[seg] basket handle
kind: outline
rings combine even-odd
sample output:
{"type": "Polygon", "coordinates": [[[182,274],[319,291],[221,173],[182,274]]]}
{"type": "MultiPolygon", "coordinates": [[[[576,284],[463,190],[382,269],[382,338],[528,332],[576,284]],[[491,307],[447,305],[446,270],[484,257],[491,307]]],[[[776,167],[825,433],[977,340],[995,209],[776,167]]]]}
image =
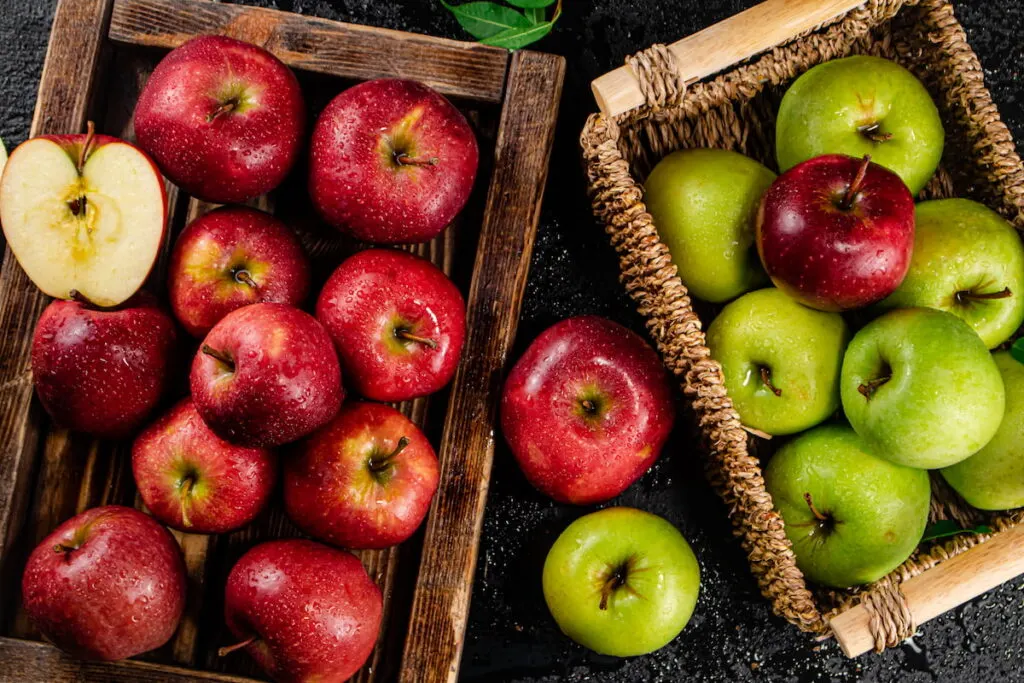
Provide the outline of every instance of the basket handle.
{"type": "MultiPolygon", "coordinates": [[[[837,18],[863,4],[866,0],[766,0],[766,1],[670,45],[668,49],[674,54],[681,81],[687,83],[699,80],[783,43],[804,32],[837,18]]],[[[615,117],[630,111],[644,104],[645,100],[636,74],[630,66],[624,65],[599,77],[592,82],[592,89],[600,109],[606,116],[615,117]]]]}

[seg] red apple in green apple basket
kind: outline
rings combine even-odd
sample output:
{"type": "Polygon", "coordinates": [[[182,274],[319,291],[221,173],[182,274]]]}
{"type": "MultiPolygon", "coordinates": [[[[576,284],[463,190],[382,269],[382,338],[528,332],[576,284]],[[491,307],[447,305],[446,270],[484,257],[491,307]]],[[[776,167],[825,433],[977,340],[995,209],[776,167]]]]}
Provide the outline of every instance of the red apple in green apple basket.
{"type": "Polygon", "coordinates": [[[332,100],[319,117],[312,135],[309,187],[314,205],[329,223],[360,240],[379,243],[406,243],[428,241],[440,233],[463,208],[472,190],[478,164],[478,149],[475,137],[463,114],[435,90],[415,81],[382,79],[364,82],[346,90],[332,100]]]}
{"type": "Polygon", "coordinates": [[[672,428],[675,413],[671,386],[657,354],[640,336],[618,324],[594,315],[566,319],[545,330],[529,347],[508,375],[502,398],[501,417],[504,436],[528,480],[541,491],[558,501],[579,504],[590,504],[612,499],[640,477],[655,462],[672,428]]]}
{"type": "Polygon", "coordinates": [[[306,540],[291,539],[267,542],[256,546],[243,555],[231,570],[224,593],[226,624],[239,642],[220,649],[221,657],[242,648],[276,681],[291,683],[318,681],[332,683],[346,681],[365,663],[373,649],[380,629],[382,614],[381,592],[355,556],[348,552],[306,540]]]}
{"type": "Polygon", "coordinates": [[[153,516],[175,529],[195,533],[222,533],[242,527],[254,519],[269,499],[276,479],[277,458],[271,450],[232,445],[216,436],[202,420],[190,399],[185,399],[142,431],[135,441],[132,450],[132,469],[140,496],[153,516]]]}
{"type": "Polygon", "coordinates": [[[145,282],[158,256],[165,235],[167,210],[163,177],[150,158],[137,147],[116,138],[95,134],[91,122],[88,134],[35,137],[16,148],[9,159],[0,184],[0,221],[8,244],[26,274],[46,295],[67,300],[75,290],[99,306],[117,306],[132,296],[145,282]]]}
{"type": "Polygon", "coordinates": [[[762,198],[756,228],[758,250],[766,270],[776,286],[804,305],[824,311],[842,311],[862,307],[884,299],[899,286],[908,271],[914,243],[914,204],[912,194],[897,174],[869,161],[841,155],[825,155],[800,163],[777,178],[762,198]]]}
{"type": "Polygon", "coordinates": [[[425,259],[398,250],[370,249],[350,257],[336,269],[322,290],[316,308],[316,317],[324,324],[335,343],[347,381],[355,391],[370,399],[389,402],[402,401],[436,392],[449,382],[457,367],[465,335],[465,304],[458,289],[441,270],[425,259]]]}
{"type": "Polygon", "coordinates": [[[190,379],[193,401],[200,416],[219,437],[240,446],[273,447],[301,438],[325,424],[336,414],[344,396],[338,360],[328,333],[311,315],[285,304],[261,303],[237,309],[218,322],[202,342],[193,362],[190,379]]]}
{"type": "Polygon", "coordinates": [[[30,619],[47,639],[72,656],[83,659],[116,660],[140,654],[164,645],[175,632],[185,604],[186,576],[180,548],[170,533],[149,516],[131,508],[120,506],[105,506],[88,510],[66,521],[42,541],[29,557],[22,579],[23,606],[30,619]]]}
{"type": "Polygon", "coordinates": [[[170,52],[159,63],[142,90],[134,114],[134,126],[138,144],[154,157],[166,176],[192,196],[213,203],[242,203],[278,187],[296,160],[302,144],[305,124],[305,105],[297,79],[286,65],[262,48],[227,37],[210,35],[197,37],[170,52]]]}
{"type": "Polygon", "coordinates": [[[287,514],[303,531],[318,539],[347,548],[383,548],[403,542],[415,532],[426,515],[438,484],[439,470],[437,458],[428,440],[410,420],[393,408],[382,404],[358,402],[345,405],[333,421],[301,442],[285,461],[284,497],[287,514]]]}
{"type": "Polygon", "coordinates": [[[54,300],[44,311],[37,324],[33,338],[31,358],[33,380],[40,403],[57,423],[69,429],[102,438],[122,438],[134,432],[148,416],[163,394],[172,370],[176,332],[173,320],[146,291],[117,307],[101,308],[81,300],[54,300]]]}
{"type": "Polygon", "coordinates": [[[172,252],[168,277],[171,306],[177,318],[191,335],[202,338],[226,314],[245,305],[266,302],[300,305],[308,295],[310,280],[309,260],[294,232],[272,215],[246,207],[221,207],[193,221],[179,236],[172,252]]]}

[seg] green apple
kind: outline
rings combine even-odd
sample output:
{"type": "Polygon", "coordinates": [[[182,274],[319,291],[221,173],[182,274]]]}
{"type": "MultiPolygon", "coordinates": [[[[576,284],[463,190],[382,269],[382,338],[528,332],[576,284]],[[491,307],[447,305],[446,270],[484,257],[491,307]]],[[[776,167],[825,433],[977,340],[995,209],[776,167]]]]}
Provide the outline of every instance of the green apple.
{"type": "Polygon", "coordinates": [[[848,328],[840,314],[814,310],[801,305],[778,289],[768,288],[746,294],[725,307],[709,327],[706,339],[713,358],[721,364],[726,388],[741,419],[745,425],[773,435],[791,434],[808,428],[828,418],[839,408],[839,380],[844,348],[849,338],[848,328]]]}
{"type": "Polygon", "coordinates": [[[1006,410],[995,436],[979,451],[965,460],[941,470],[942,477],[971,505],[981,510],[1001,510],[1024,507],[1024,366],[1007,352],[996,352],[993,357],[1003,379],[1006,397],[1006,410]]]}
{"type": "Polygon", "coordinates": [[[583,516],[568,526],[550,549],[543,568],[543,592],[550,611],[562,631],[576,642],[601,654],[623,657],[641,655],[661,648],[677,636],[688,622],[696,604],[700,580],[700,570],[695,556],[686,540],[672,524],[653,514],[627,507],[613,507],[583,516]]]}
{"type": "Polygon", "coordinates": [[[928,307],[891,311],[864,326],[849,344],[842,364],[841,395],[843,408],[850,423],[874,453],[895,463],[927,470],[950,466],[977,452],[993,437],[1003,416],[1005,404],[1003,382],[988,349],[970,326],[952,314],[928,307]]]}
{"type": "Polygon", "coordinates": [[[947,311],[961,318],[974,328],[988,348],[994,348],[1010,337],[1024,321],[1024,244],[1012,225],[986,206],[966,199],[946,199],[923,202],[917,205],[915,213],[915,241],[910,268],[904,280],[894,293],[878,305],[884,309],[918,307],[929,307],[947,311]]]}
{"type": "Polygon", "coordinates": [[[798,568],[812,581],[836,588],[846,588],[876,581],[903,563],[919,543],[927,523],[930,504],[930,481],[927,471],[898,465],[872,455],[863,440],[848,425],[828,424],[818,427],[789,441],[773,455],[764,471],[765,486],[784,521],[786,534],[792,544],[798,568]]]}
{"type": "Polygon", "coordinates": [[[894,62],[874,56],[853,56],[824,63],[809,70],[795,81],[783,97],[778,114],[776,128],[776,149],[779,166],[784,171],[808,159],[825,154],[844,154],[856,157],[871,155],[872,160],[898,174],[915,195],[927,184],[938,166],[944,146],[944,132],[938,111],[928,92],[913,74],[894,62]]]}
{"type": "Polygon", "coordinates": [[[756,161],[738,153],[720,149],[692,149],[673,152],[656,165],[645,182],[645,203],[661,238],[669,248],[682,280],[693,296],[711,302],[724,302],[769,283],[754,246],[754,225],[761,196],[773,182],[775,174],[756,161]]]}

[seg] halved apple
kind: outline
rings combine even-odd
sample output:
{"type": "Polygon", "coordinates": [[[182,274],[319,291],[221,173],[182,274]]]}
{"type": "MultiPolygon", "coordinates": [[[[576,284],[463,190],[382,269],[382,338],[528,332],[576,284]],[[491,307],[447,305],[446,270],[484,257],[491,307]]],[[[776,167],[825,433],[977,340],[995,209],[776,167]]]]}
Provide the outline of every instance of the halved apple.
{"type": "Polygon", "coordinates": [[[30,279],[47,295],[68,299],[75,290],[98,306],[112,306],[124,302],[143,285],[157,258],[164,237],[167,209],[164,182],[158,169],[145,153],[121,139],[93,134],[91,123],[88,135],[37,136],[14,149],[0,183],[0,221],[9,246],[30,279]]]}

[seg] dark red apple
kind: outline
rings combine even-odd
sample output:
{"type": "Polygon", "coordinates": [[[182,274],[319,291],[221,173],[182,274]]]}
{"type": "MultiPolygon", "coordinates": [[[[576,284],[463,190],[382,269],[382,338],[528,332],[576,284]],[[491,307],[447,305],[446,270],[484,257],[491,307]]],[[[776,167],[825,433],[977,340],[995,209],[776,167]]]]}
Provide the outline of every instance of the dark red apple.
{"type": "Polygon", "coordinates": [[[339,683],[348,679],[365,663],[373,649],[380,629],[382,613],[382,594],[356,557],[347,552],[307,540],[290,539],[273,541],[257,545],[240,558],[230,572],[224,594],[226,624],[240,642],[220,650],[221,657],[243,647],[274,680],[284,683],[312,682],[339,683]]]}
{"type": "Polygon", "coordinates": [[[403,542],[415,532],[426,515],[438,484],[439,470],[437,458],[428,440],[410,420],[393,408],[380,403],[347,403],[332,422],[302,441],[285,461],[284,497],[287,514],[303,531],[323,541],[349,548],[383,548],[403,542]]]}
{"type": "Polygon", "coordinates": [[[261,303],[237,309],[218,322],[206,337],[194,359],[190,377],[191,392],[197,412],[217,435],[234,444],[259,447],[274,447],[301,438],[325,424],[336,414],[344,396],[338,359],[327,331],[310,315],[285,304],[261,303]]]}
{"type": "Polygon", "coordinates": [[[872,304],[891,294],[901,283],[909,268],[914,238],[914,204],[912,195],[898,175],[870,161],[870,156],[862,160],[842,155],[825,155],[800,163],[778,177],[763,196],[757,219],[756,238],[759,254],[767,272],[776,286],[804,305],[824,311],[844,311],[872,304]]]}
{"type": "Polygon", "coordinates": [[[449,382],[456,369],[465,335],[465,306],[460,292],[441,270],[425,259],[397,250],[373,249],[360,252],[346,260],[334,272],[320,293],[315,316],[324,324],[335,343],[347,381],[354,390],[366,397],[378,401],[397,402],[435,393],[449,382]]]}
{"type": "Polygon", "coordinates": [[[55,421],[66,428],[102,438],[121,438],[131,434],[142,424],[159,400],[167,384],[173,357],[176,333],[173,321],[150,294],[142,292],[123,304],[110,308],[101,308],[80,300],[54,300],[44,311],[36,327],[32,349],[32,373],[37,393],[42,404],[55,421]]]}
{"type": "Polygon", "coordinates": [[[382,79],[364,82],[346,90],[332,100],[319,117],[312,136],[309,188],[314,205],[329,223],[362,241],[381,243],[404,243],[428,241],[441,232],[461,211],[471,192],[478,165],[477,141],[464,116],[447,99],[424,84],[406,80],[382,79]]]}
{"type": "Polygon", "coordinates": [[[278,187],[298,157],[305,128],[305,106],[296,77],[280,60],[262,48],[227,37],[210,35],[197,37],[170,52],[159,63],[142,90],[134,114],[134,127],[138,144],[153,157],[168,178],[195,197],[214,203],[241,203],[278,187]]]}
{"type": "Polygon", "coordinates": [[[640,336],[618,324],[594,315],[566,319],[545,330],[529,347],[510,372],[503,391],[501,416],[504,435],[526,478],[539,490],[558,501],[579,504],[598,503],[618,495],[639,477],[656,461],[673,425],[675,413],[671,386],[657,354],[640,336]]]}
{"type": "Polygon", "coordinates": [[[121,506],[105,506],[88,510],[63,523],[31,553],[22,578],[23,605],[29,617],[46,638],[71,655],[83,659],[116,660],[136,655],[163,646],[175,632],[185,604],[186,576],[180,548],[170,533],[149,516],[133,509],[121,506]]]}
{"type": "Polygon", "coordinates": [[[153,516],[175,529],[195,533],[222,533],[242,527],[252,521],[267,503],[276,479],[277,458],[270,450],[232,445],[216,436],[202,420],[190,399],[185,399],[142,431],[135,441],[132,450],[132,469],[140,496],[153,516]]]}

